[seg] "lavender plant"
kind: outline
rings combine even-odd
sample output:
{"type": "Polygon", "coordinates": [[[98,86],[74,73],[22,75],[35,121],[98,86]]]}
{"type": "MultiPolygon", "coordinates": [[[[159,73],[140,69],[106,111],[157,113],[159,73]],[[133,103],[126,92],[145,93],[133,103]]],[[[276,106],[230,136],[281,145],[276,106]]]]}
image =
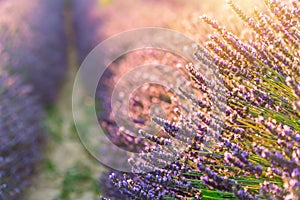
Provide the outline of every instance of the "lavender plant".
{"type": "Polygon", "coordinates": [[[125,196],[130,199],[277,199],[300,199],[300,164],[299,160],[300,152],[300,86],[299,59],[300,55],[299,42],[299,18],[300,14],[299,1],[293,1],[289,5],[275,0],[269,1],[265,0],[269,12],[263,13],[255,10],[252,17],[247,16],[240,8],[230,1],[228,3],[237,14],[249,27],[249,31],[253,31],[256,37],[243,41],[213,20],[206,16],[200,17],[215,30],[204,48],[199,46],[195,53],[195,57],[199,63],[191,63],[186,67],[190,74],[193,89],[199,92],[203,99],[182,90],[182,95],[189,99],[195,113],[188,114],[183,111],[178,113],[179,122],[175,122],[153,117],[153,121],[160,125],[167,137],[154,136],[143,133],[149,141],[149,150],[155,148],[161,150],[159,155],[154,158],[147,156],[131,159],[133,170],[140,169],[157,169],[153,172],[141,174],[134,173],[128,174],[112,173],[109,178],[121,192],[125,196]],[[213,69],[220,82],[212,84],[202,76],[198,68],[199,64],[213,69]],[[161,169],[154,168],[156,163],[166,161],[170,152],[184,155],[175,162],[161,169]],[[174,148],[164,149],[163,146],[174,143],[174,139],[186,142],[189,138],[193,138],[183,153],[178,151],[175,144],[174,148]],[[213,89],[222,83],[222,91],[217,93],[213,89]],[[225,113],[224,119],[216,114],[221,112],[225,113]],[[214,145],[208,145],[213,135],[214,145]]]}
{"type": "Polygon", "coordinates": [[[0,200],[20,199],[22,190],[30,184],[30,176],[33,174],[35,165],[41,158],[41,144],[45,137],[44,131],[41,121],[43,118],[43,113],[42,108],[37,99],[32,93],[32,88],[24,84],[20,77],[14,75],[10,75],[0,68],[0,139],[0,200]]]}
{"type": "Polygon", "coordinates": [[[4,0],[0,2],[0,11],[1,15],[0,20],[0,66],[8,66],[8,69],[14,73],[22,74],[26,82],[33,85],[34,91],[41,98],[44,103],[49,103],[54,100],[63,77],[66,71],[66,57],[65,50],[66,42],[64,34],[63,15],[64,4],[63,1],[57,0],[52,1],[42,0],[22,1],[24,0],[4,0]]]}

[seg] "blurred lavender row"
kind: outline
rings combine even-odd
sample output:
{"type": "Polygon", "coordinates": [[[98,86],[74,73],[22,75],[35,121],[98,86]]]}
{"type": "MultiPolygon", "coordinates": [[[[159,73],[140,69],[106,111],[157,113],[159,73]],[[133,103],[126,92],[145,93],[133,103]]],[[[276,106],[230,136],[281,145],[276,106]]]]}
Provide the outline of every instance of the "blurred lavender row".
{"type": "Polygon", "coordinates": [[[34,171],[34,167],[41,158],[41,143],[45,140],[45,135],[41,121],[43,118],[43,110],[36,97],[32,95],[32,88],[24,84],[20,77],[14,75],[10,75],[0,69],[0,149],[0,200],[13,199],[20,199],[21,193],[26,186],[30,183],[30,176],[34,171]]]}
{"type": "Polygon", "coordinates": [[[65,53],[66,39],[64,33],[63,15],[64,1],[56,0],[32,0],[28,1],[22,0],[2,0],[0,4],[0,65],[8,70],[22,75],[25,81],[33,85],[34,91],[42,100],[45,104],[53,102],[57,94],[61,82],[66,70],[66,51],[65,53]]]}
{"type": "Polygon", "coordinates": [[[76,45],[78,52],[79,63],[80,61],[81,63],[88,54],[101,40],[100,34],[98,33],[100,26],[100,19],[99,12],[97,15],[97,2],[94,0],[74,0],[73,3],[73,17],[76,40],[76,45]]]}
{"type": "Polygon", "coordinates": [[[42,158],[41,151],[42,143],[46,138],[43,122],[44,114],[43,106],[53,102],[58,92],[63,77],[66,71],[66,59],[63,14],[64,5],[63,1],[57,0],[32,0],[28,1],[22,0],[2,0],[0,3],[0,112],[0,200],[13,199],[22,199],[22,192],[31,182],[30,178],[34,173],[37,162],[42,158]]]}

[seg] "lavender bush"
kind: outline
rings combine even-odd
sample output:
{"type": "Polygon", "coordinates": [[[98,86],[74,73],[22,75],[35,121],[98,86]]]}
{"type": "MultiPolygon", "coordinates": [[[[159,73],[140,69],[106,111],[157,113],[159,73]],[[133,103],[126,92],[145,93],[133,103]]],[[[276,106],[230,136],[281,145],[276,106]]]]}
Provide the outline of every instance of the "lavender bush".
{"type": "Polygon", "coordinates": [[[32,89],[30,86],[24,85],[23,81],[17,76],[8,74],[0,68],[0,150],[0,200],[20,199],[22,190],[30,183],[30,176],[34,171],[34,167],[41,157],[41,142],[45,139],[45,135],[43,129],[41,121],[43,118],[42,106],[38,102],[36,97],[32,94],[32,89]]]}
{"type": "MultiPolygon", "coordinates": [[[[300,134],[300,75],[299,22],[300,10],[298,1],[292,1],[289,5],[275,0],[265,2],[268,8],[267,13],[261,13],[255,9],[253,17],[246,16],[235,4],[229,1],[229,5],[249,27],[249,31],[253,31],[255,37],[243,41],[213,20],[206,16],[200,17],[215,30],[204,48],[199,46],[195,53],[195,57],[201,65],[209,67],[214,71],[220,82],[212,83],[205,79],[198,70],[195,62],[186,66],[193,83],[192,87],[207,98],[199,98],[183,91],[183,95],[190,100],[195,112],[188,115],[184,110],[178,113],[179,122],[174,122],[154,117],[153,121],[160,125],[167,136],[154,136],[143,133],[149,141],[149,148],[163,149],[164,144],[172,143],[171,137],[184,142],[189,139],[186,134],[182,135],[182,131],[191,133],[193,139],[184,152],[183,156],[173,163],[162,169],[156,169],[153,173],[136,174],[138,173],[124,174],[115,172],[110,175],[110,179],[126,198],[131,199],[278,199],[300,199],[300,134]],[[225,121],[215,113],[225,112],[225,121]],[[223,87],[217,94],[212,88],[218,88],[221,83],[223,87]],[[212,135],[214,139],[214,145],[208,147],[212,135]]],[[[129,161],[135,169],[153,168],[157,162],[164,162],[168,157],[168,149],[153,157],[146,157],[133,158],[129,161]],[[152,163],[153,158],[156,163],[152,163]]],[[[169,151],[177,152],[175,144],[169,151]]]]}
{"type": "Polygon", "coordinates": [[[1,15],[0,20],[0,66],[7,66],[8,70],[21,74],[28,83],[33,85],[35,94],[39,95],[44,103],[48,103],[52,102],[57,94],[59,87],[66,70],[66,52],[65,54],[66,39],[64,35],[63,11],[64,5],[63,1],[57,0],[50,1],[46,0],[33,0],[29,1],[19,0],[4,0],[0,2],[0,11],[1,15]]]}

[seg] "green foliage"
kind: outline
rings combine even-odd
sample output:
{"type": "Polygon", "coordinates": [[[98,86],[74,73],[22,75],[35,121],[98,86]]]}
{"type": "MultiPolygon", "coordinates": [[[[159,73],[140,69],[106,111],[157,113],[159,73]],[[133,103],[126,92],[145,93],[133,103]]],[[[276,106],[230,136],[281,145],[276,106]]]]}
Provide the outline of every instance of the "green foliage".
{"type": "Polygon", "coordinates": [[[81,163],[78,163],[71,167],[65,172],[61,187],[60,194],[54,199],[57,200],[66,200],[71,199],[72,195],[79,195],[87,191],[93,191],[94,194],[99,194],[98,180],[94,178],[91,171],[89,167],[81,163]]]}

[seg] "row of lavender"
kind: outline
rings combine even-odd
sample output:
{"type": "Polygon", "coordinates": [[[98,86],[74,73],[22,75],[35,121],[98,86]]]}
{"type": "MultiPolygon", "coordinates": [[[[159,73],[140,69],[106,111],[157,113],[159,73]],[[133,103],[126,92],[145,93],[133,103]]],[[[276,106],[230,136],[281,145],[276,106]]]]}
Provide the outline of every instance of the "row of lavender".
{"type": "Polygon", "coordinates": [[[28,1],[22,0],[2,0],[0,3],[0,112],[0,199],[20,199],[23,189],[30,184],[30,178],[34,171],[36,164],[41,158],[41,147],[46,137],[46,131],[43,126],[44,112],[44,106],[54,101],[64,74],[66,70],[65,49],[65,42],[63,26],[63,1],[57,0],[32,0],[28,1]]]}
{"type": "MultiPolygon", "coordinates": [[[[243,41],[210,18],[203,16],[202,20],[209,24],[215,31],[206,44],[206,48],[199,47],[194,55],[198,60],[197,65],[187,65],[193,88],[206,98],[198,99],[190,94],[182,92],[193,106],[193,113],[178,112],[177,122],[154,118],[155,122],[161,126],[165,133],[161,136],[153,136],[143,133],[153,146],[149,149],[163,149],[164,145],[168,144],[172,145],[172,139],[186,141],[190,140],[192,135],[192,141],[185,150],[183,156],[175,162],[162,169],[156,169],[153,173],[137,174],[123,174],[119,172],[112,173],[108,180],[105,174],[102,180],[108,189],[103,192],[109,195],[111,199],[220,199],[228,198],[233,199],[300,199],[300,99],[300,51],[299,47],[300,37],[300,12],[299,1],[296,0],[286,4],[275,0],[269,1],[265,0],[268,11],[261,13],[254,9],[254,16],[250,17],[230,1],[228,3],[249,28],[246,30],[254,37],[243,41]],[[211,82],[201,75],[197,68],[199,63],[203,66],[207,66],[214,71],[220,82],[211,82]],[[212,142],[210,138],[214,138],[214,145],[206,146],[212,142]],[[223,118],[215,113],[226,113],[223,118]],[[188,132],[189,138],[181,133],[188,132]],[[121,195],[113,190],[121,191],[121,195]]],[[[156,163],[164,163],[171,152],[179,153],[175,145],[171,148],[153,157],[146,156],[130,159],[134,169],[155,169],[156,163]]],[[[83,30],[94,23],[85,16],[90,12],[81,10],[80,15],[85,23],[79,21],[77,25],[83,30]]],[[[93,32],[89,36],[77,31],[78,39],[83,41],[95,36],[93,32]]],[[[127,140],[123,137],[120,142],[126,144],[127,140]]],[[[83,52],[82,46],[79,46],[79,52],[83,52]]],[[[75,17],[80,13],[76,10],[75,17]]],[[[112,124],[107,126],[116,126],[112,124]]]]}
{"type": "Polygon", "coordinates": [[[97,14],[97,5],[95,0],[88,0],[84,1],[80,0],[74,0],[72,5],[73,15],[73,24],[75,32],[76,41],[76,45],[78,50],[78,62],[82,62],[91,50],[100,42],[102,37],[99,33],[100,21],[101,23],[100,18],[97,14]]]}
{"type": "Polygon", "coordinates": [[[36,0],[28,2],[20,0],[15,0],[11,1],[1,1],[1,12],[0,25],[1,31],[0,38],[1,44],[0,48],[1,54],[1,60],[0,65],[7,68],[11,72],[20,74],[29,83],[34,87],[35,94],[39,96],[44,103],[50,103],[54,100],[58,90],[66,68],[65,52],[66,40],[64,35],[63,16],[63,1],[56,1],[36,0]]]}
{"type": "Polygon", "coordinates": [[[32,96],[32,89],[30,86],[26,86],[18,76],[10,75],[6,72],[0,71],[0,90],[1,88],[0,99],[0,139],[1,143],[0,150],[0,199],[19,199],[22,191],[30,182],[30,177],[34,171],[34,166],[41,158],[41,145],[45,139],[46,135],[41,122],[44,116],[42,107],[36,97],[32,96]]]}

